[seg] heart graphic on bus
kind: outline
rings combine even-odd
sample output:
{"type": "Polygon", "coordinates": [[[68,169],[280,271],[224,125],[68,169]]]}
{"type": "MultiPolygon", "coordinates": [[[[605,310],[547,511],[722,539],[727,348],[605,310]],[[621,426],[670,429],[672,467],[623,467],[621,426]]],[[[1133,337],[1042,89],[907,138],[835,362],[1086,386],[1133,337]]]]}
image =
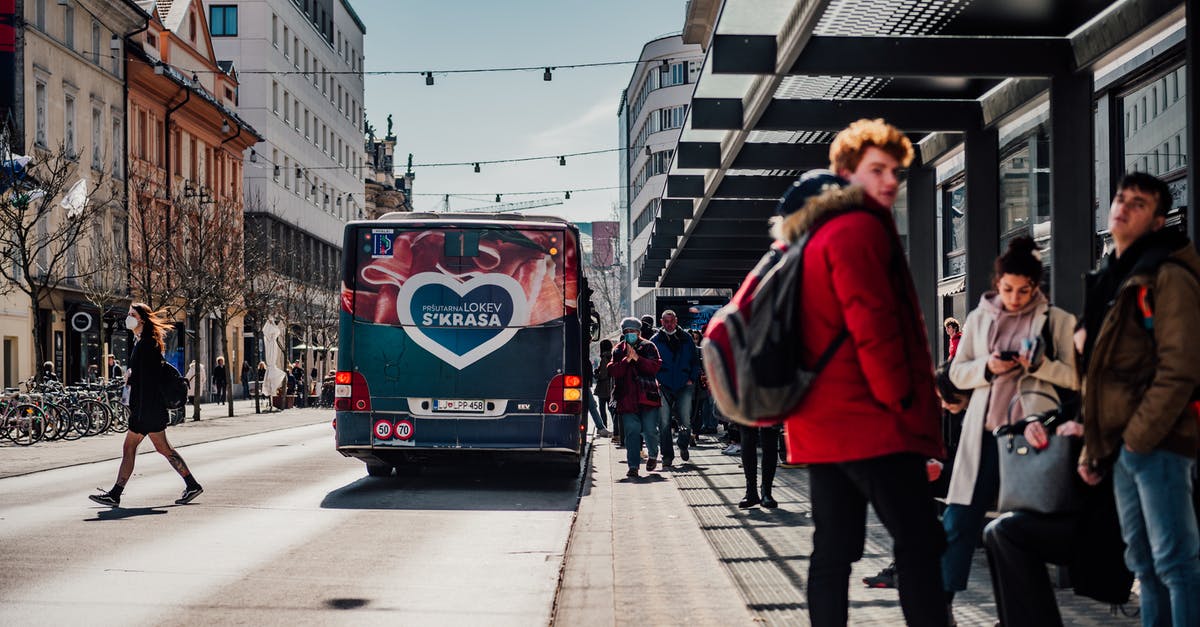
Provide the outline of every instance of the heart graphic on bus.
{"type": "Polygon", "coordinates": [[[397,294],[397,315],[403,327],[413,341],[436,357],[461,370],[505,345],[529,319],[529,307],[525,293],[519,282],[505,274],[481,274],[463,282],[447,275],[435,272],[427,272],[408,277],[397,294]]]}

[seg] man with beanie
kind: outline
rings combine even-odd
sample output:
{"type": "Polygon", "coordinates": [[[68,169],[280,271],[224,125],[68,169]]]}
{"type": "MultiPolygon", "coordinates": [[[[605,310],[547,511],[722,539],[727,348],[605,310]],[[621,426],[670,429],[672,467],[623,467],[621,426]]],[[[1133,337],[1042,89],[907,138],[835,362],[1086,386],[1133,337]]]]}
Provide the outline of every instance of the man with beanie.
{"type": "Polygon", "coordinates": [[[809,464],[812,513],[815,531],[806,595],[814,627],[848,624],[848,581],[852,563],[862,558],[868,502],[893,538],[900,603],[907,625],[945,626],[949,619],[942,589],[940,558],[945,543],[926,473],[926,459],[944,457],[932,361],[912,279],[891,212],[899,187],[897,172],[913,159],[913,145],[899,130],[878,119],[856,121],[837,135],[830,147],[831,172],[807,172],[781,200],[774,238],[791,246],[807,235],[801,270],[798,344],[809,365],[829,350],[832,355],[785,422],[788,462],[809,464]]]}
{"type": "Polygon", "coordinates": [[[654,317],[648,314],[642,316],[640,320],[640,335],[642,339],[648,340],[652,338],[656,331],[654,324],[654,317]]]}
{"type": "Polygon", "coordinates": [[[689,334],[679,328],[676,312],[668,309],[663,312],[661,319],[662,326],[651,339],[658,350],[662,363],[657,375],[662,397],[658,424],[662,453],[663,469],[671,468],[674,458],[674,448],[671,443],[671,413],[675,413],[679,420],[677,439],[680,457],[685,462],[689,460],[688,446],[691,441],[690,422],[695,389],[694,383],[699,378],[700,364],[697,349],[689,334]]]}

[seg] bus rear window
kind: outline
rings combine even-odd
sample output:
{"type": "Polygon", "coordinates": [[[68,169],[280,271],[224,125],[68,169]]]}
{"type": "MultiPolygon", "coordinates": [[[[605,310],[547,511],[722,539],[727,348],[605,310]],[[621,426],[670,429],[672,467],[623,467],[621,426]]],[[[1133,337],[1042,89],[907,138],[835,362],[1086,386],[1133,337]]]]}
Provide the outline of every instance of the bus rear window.
{"type": "Polygon", "coordinates": [[[431,318],[444,327],[503,326],[535,326],[555,321],[574,311],[576,285],[565,285],[566,266],[577,267],[575,238],[563,230],[506,228],[501,226],[472,228],[418,228],[365,226],[360,228],[354,271],[354,315],[357,320],[377,324],[425,326],[431,318]]]}

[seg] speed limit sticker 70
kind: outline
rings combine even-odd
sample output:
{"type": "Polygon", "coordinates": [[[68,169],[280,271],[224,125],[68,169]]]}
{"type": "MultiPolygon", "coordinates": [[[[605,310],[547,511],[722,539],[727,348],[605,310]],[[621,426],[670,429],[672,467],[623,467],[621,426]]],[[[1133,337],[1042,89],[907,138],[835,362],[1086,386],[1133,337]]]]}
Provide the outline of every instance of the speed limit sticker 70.
{"type": "Polygon", "coordinates": [[[406,441],[412,438],[414,431],[412,422],[408,420],[400,420],[395,423],[394,432],[394,437],[399,440],[406,441]]]}
{"type": "Polygon", "coordinates": [[[382,419],[376,421],[373,426],[375,437],[382,440],[392,439],[393,435],[393,427],[391,422],[382,419]]]}

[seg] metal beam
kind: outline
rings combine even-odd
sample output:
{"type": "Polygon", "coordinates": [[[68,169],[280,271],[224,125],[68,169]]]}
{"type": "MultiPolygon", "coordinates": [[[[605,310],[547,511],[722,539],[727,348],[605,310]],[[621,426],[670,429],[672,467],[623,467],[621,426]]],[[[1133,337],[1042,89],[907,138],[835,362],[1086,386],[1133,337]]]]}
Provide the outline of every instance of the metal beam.
{"type": "Polygon", "coordinates": [[[936,169],[932,166],[920,166],[909,169],[906,185],[908,220],[909,261],[920,308],[924,315],[927,336],[932,354],[939,363],[943,354],[940,347],[940,321],[937,292],[938,274],[938,246],[928,244],[937,242],[937,194],[936,169]]]}
{"type": "Polygon", "coordinates": [[[731,169],[804,170],[829,167],[829,144],[775,143],[746,143],[734,159],[731,169]]]}
{"type": "MultiPolygon", "coordinates": [[[[959,131],[980,126],[981,108],[978,100],[926,99],[856,99],[840,100],[774,99],[753,130],[784,130],[839,131],[858,119],[883,117],[889,122],[907,131],[959,131]]],[[[715,126],[711,129],[736,130],[741,126],[715,126]]]]}
{"type": "Polygon", "coordinates": [[[678,243],[677,237],[673,235],[663,235],[652,233],[650,241],[650,247],[655,248],[659,248],[674,249],[678,243]]]}
{"type": "Polygon", "coordinates": [[[777,40],[775,35],[729,35],[717,34],[713,36],[711,48],[713,74],[774,74],[777,59],[777,40]]]}
{"type": "MultiPolygon", "coordinates": [[[[1123,0],[1112,4],[1113,8],[1070,39],[1073,50],[1075,68],[1084,69],[1121,55],[1154,34],[1146,31],[1148,26],[1168,16],[1186,3],[1176,0],[1123,0]]],[[[1188,0],[1186,4],[1193,5],[1195,0],[1188,0]]]]}
{"type": "Polygon", "coordinates": [[[697,130],[710,129],[741,129],[743,122],[743,104],[741,98],[693,98],[691,108],[692,128],[697,130]]]}
{"type": "Polygon", "coordinates": [[[719,142],[694,142],[680,141],[676,151],[676,167],[683,169],[715,169],[720,167],[721,157],[721,146],[719,142]]]}
{"type": "Polygon", "coordinates": [[[694,200],[689,198],[682,199],[670,198],[665,198],[661,200],[660,217],[671,220],[688,219],[692,219],[694,204],[694,200]]]}
{"type": "MultiPolygon", "coordinates": [[[[1065,38],[1049,37],[970,37],[948,36],[874,37],[851,36],[813,36],[788,72],[793,75],[828,76],[1005,78],[1010,77],[1046,77],[1072,69],[1073,56],[1070,41],[1065,38]]],[[[714,75],[718,57],[714,56],[714,75]]]]}
{"type": "Polygon", "coordinates": [[[706,237],[689,237],[686,244],[680,247],[679,253],[684,254],[693,250],[715,250],[738,251],[760,255],[765,252],[770,243],[769,239],[765,238],[761,240],[750,238],[706,237]]]}
{"type": "Polygon", "coordinates": [[[766,220],[749,220],[745,221],[702,221],[690,234],[689,239],[693,237],[749,237],[764,238],[768,237],[768,224],[766,220]]]}
{"type": "Polygon", "coordinates": [[[1093,73],[1087,71],[1054,77],[1051,81],[1050,118],[1051,249],[1053,253],[1051,272],[1051,297],[1055,304],[1071,312],[1083,311],[1084,290],[1083,275],[1091,268],[1095,234],[1094,215],[1092,207],[1094,160],[1093,155],[1094,147],[1092,121],[1093,73]]]}
{"type": "Polygon", "coordinates": [[[704,177],[701,175],[677,175],[669,174],[667,177],[667,183],[665,196],[675,198],[700,198],[704,196],[704,177]]]}
{"type": "Polygon", "coordinates": [[[765,220],[774,215],[779,202],[774,199],[714,199],[709,202],[700,223],[713,220],[717,221],[730,220],[765,220]]]}
{"type": "Polygon", "coordinates": [[[982,294],[990,289],[993,263],[999,252],[999,186],[998,129],[969,129],[966,134],[966,190],[967,204],[965,216],[967,270],[966,284],[968,308],[973,308],[982,294]]]}
{"type": "Polygon", "coordinates": [[[787,176],[726,175],[717,187],[713,194],[713,198],[756,198],[779,199],[788,188],[795,181],[795,177],[787,176]]]}
{"type": "Polygon", "coordinates": [[[679,236],[684,234],[683,221],[678,221],[664,220],[660,218],[654,221],[655,223],[653,234],[652,236],[679,236]]]}

